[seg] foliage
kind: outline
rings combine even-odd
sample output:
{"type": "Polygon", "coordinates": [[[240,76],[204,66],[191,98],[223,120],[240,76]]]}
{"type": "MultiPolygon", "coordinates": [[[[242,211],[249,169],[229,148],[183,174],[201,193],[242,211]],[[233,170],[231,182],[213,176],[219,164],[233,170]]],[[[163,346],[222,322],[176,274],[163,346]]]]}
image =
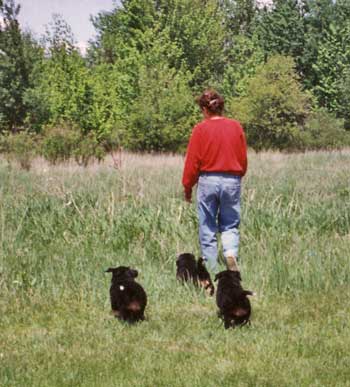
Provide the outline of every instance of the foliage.
{"type": "Polygon", "coordinates": [[[73,156],[73,152],[75,148],[79,138],[79,132],[77,129],[73,128],[68,125],[60,125],[55,127],[50,128],[46,128],[43,134],[43,139],[41,143],[41,153],[51,164],[55,164],[59,162],[65,161],[73,156]]]}
{"type": "Polygon", "coordinates": [[[150,1],[131,0],[122,2],[122,5],[110,13],[103,13],[93,20],[98,33],[97,39],[94,43],[91,57],[110,63],[114,63],[119,59],[125,60],[131,53],[129,47],[135,48],[138,54],[147,54],[147,48],[149,44],[149,34],[152,33],[152,38],[155,42],[166,33],[173,44],[175,51],[169,51],[165,65],[179,70],[185,66],[193,75],[190,86],[199,87],[219,79],[223,72],[224,62],[223,50],[226,39],[225,30],[220,20],[224,21],[224,16],[216,0],[207,0],[204,8],[202,1],[177,0],[167,1],[150,1]],[[177,56],[179,51],[182,56],[177,56]]]}
{"type": "Polygon", "coordinates": [[[0,153],[4,154],[9,163],[17,162],[21,168],[28,171],[31,168],[32,162],[37,153],[37,140],[36,136],[32,133],[26,131],[22,131],[18,133],[6,133],[0,136],[0,153]]]}
{"type": "Polygon", "coordinates": [[[40,95],[45,99],[49,114],[49,124],[54,125],[62,121],[72,122],[80,127],[82,131],[88,132],[90,128],[89,115],[91,100],[91,87],[89,83],[89,79],[88,70],[84,64],[83,60],[76,51],[70,53],[63,51],[58,52],[44,63],[44,68],[41,75],[41,81],[36,91],[40,95]]]}
{"type": "Polygon", "coordinates": [[[56,164],[60,162],[66,161],[74,157],[77,163],[86,167],[90,162],[97,159],[99,161],[103,160],[107,151],[111,152],[119,146],[119,143],[111,136],[97,139],[95,131],[90,132],[87,134],[83,134],[78,128],[66,123],[61,123],[61,125],[46,128],[43,136],[40,149],[43,156],[52,164],[56,164]]]}
{"type": "Polygon", "coordinates": [[[95,133],[91,132],[84,136],[81,136],[76,144],[74,151],[73,150],[74,157],[78,164],[85,167],[92,161],[96,159],[101,162],[105,156],[105,150],[103,146],[96,137],[95,133]]]}
{"type": "Polygon", "coordinates": [[[311,113],[306,122],[304,130],[301,134],[299,148],[312,149],[339,149],[345,146],[350,146],[350,132],[345,130],[343,120],[335,118],[335,115],[330,113],[324,109],[319,110],[311,113]]]}
{"type": "Polygon", "coordinates": [[[189,88],[185,81],[182,73],[176,73],[174,70],[157,68],[153,69],[145,67],[141,71],[140,84],[140,95],[135,101],[133,105],[133,111],[127,119],[128,131],[128,140],[126,144],[130,149],[142,151],[177,151],[185,147],[190,134],[190,130],[194,122],[194,110],[193,97],[189,88]]]}
{"type": "Polygon", "coordinates": [[[343,71],[343,77],[338,79],[337,87],[336,88],[340,91],[337,97],[338,103],[339,101],[337,112],[339,116],[343,118],[345,122],[344,126],[348,131],[350,128],[350,92],[349,94],[350,86],[350,66],[346,66],[343,71]]]}
{"type": "MultiPolygon", "coordinates": [[[[96,30],[96,38],[90,43],[87,56],[83,58],[76,47],[76,41],[70,27],[61,16],[54,14],[43,41],[36,41],[30,33],[22,32],[18,20],[20,6],[13,0],[4,0],[0,7],[0,131],[26,129],[45,136],[49,134],[45,128],[59,128],[62,122],[77,129],[82,153],[99,155],[106,151],[120,147],[143,151],[183,151],[192,125],[200,117],[193,98],[208,87],[217,88],[225,97],[227,107],[234,100],[233,106],[248,124],[248,141],[256,149],[275,147],[286,150],[295,147],[305,149],[310,133],[301,136],[309,98],[313,101],[314,108],[324,108],[343,121],[346,128],[350,127],[349,93],[350,33],[350,3],[346,0],[273,0],[270,7],[254,0],[169,0],[124,0],[116,3],[113,10],[92,16],[92,22],[96,30]],[[297,78],[284,86],[277,80],[269,81],[269,76],[262,73],[263,62],[267,67],[276,54],[294,60],[297,78]],[[297,97],[286,99],[282,96],[302,96],[298,107],[297,97]],[[300,80],[303,90],[295,86],[300,80]],[[264,92],[259,82],[267,88],[264,92]]],[[[287,73],[283,64],[280,70],[274,69],[283,78],[287,73]]],[[[53,140],[50,134],[45,146],[53,140]]]]}
{"type": "Polygon", "coordinates": [[[233,41],[232,47],[227,54],[228,62],[225,68],[222,83],[220,87],[224,95],[230,98],[246,94],[247,83],[254,74],[258,65],[264,63],[264,54],[256,39],[247,37],[243,35],[236,35],[233,41]]]}
{"type": "Polygon", "coordinates": [[[250,78],[248,83],[246,96],[241,97],[234,99],[231,106],[231,110],[234,117],[241,121],[245,128],[248,140],[248,144],[257,150],[269,148],[286,149],[294,147],[299,136],[300,130],[308,113],[309,104],[310,102],[309,97],[302,89],[295,71],[295,66],[292,58],[277,55],[270,58],[266,64],[259,66],[254,77],[250,78]]]}
{"type": "Polygon", "coordinates": [[[177,71],[173,68],[169,68],[164,61],[169,49],[176,50],[166,31],[164,31],[158,43],[152,43],[143,58],[143,62],[139,72],[139,80],[137,86],[139,93],[131,105],[130,112],[125,118],[126,124],[126,142],[122,143],[131,149],[142,151],[177,151],[185,147],[190,133],[191,128],[195,121],[197,110],[193,102],[193,95],[189,85],[192,79],[190,73],[184,69],[177,71]]]}
{"type": "Polygon", "coordinates": [[[143,34],[147,29],[152,28],[155,16],[154,0],[122,0],[120,6],[116,6],[111,12],[101,12],[96,17],[92,17],[92,21],[97,33],[96,40],[93,42],[88,54],[90,59],[93,63],[102,63],[113,64],[117,61],[126,59],[135,52],[139,53],[143,51],[143,34]]]}
{"type": "Polygon", "coordinates": [[[249,36],[253,33],[255,26],[255,22],[257,7],[256,0],[224,0],[219,2],[226,20],[226,27],[234,36],[239,35],[249,36]]]}
{"type": "Polygon", "coordinates": [[[350,21],[345,26],[332,24],[329,27],[319,45],[317,61],[313,65],[314,74],[318,81],[316,85],[313,87],[313,91],[318,100],[320,106],[325,107],[331,111],[338,113],[343,109],[339,102],[339,96],[340,94],[339,85],[342,89],[342,82],[345,77],[345,73],[350,63],[350,21]]]}
{"type": "Polygon", "coordinates": [[[255,30],[255,33],[258,38],[260,45],[267,57],[276,54],[280,54],[293,57],[297,61],[301,60],[303,56],[305,43],[304,24],[303,14],[304,10],[301,2],[297,0],[274,0],[272,9],[264,8],[259,15],[259,21],[255,30]]]}
{"type": "Polygon", "coordinates": [[[220,81],[222,76],[225,64],[225,44],[227,40],[228,31],[226,31],[224,22],[225,17],[219,5],[217,0],[206,0],[204,8],[202,0],[159,0],[161,26],[168,29],[170,41],[175,42],[181,50],[182,54],[181,60],[175,67],[178,69],[183,66],[192,73],[191,86],[197,91],[209,85],[220,81]]]}
{"type": "Polygon", "coordinates": [[[5,0],[0,8],[0,20],[2,20],[2,24],[0,24],[0,130],[11,130],[15,128],[22,127],[26,116],[27,108],[24,99],[24,94],[31,86],[31,79],[30,75],[37,60],[40,58],[41,50],[29,33],[24,34],[21,32],[18,20],[18,15],[20,11],[20,5],[17,5],[14,0],[5,0]]]}

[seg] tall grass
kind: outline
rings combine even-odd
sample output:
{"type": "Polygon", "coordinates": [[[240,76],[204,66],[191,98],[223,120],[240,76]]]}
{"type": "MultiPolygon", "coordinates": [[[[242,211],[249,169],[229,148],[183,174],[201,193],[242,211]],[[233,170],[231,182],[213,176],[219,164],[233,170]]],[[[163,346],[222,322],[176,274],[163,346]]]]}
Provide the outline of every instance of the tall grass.
{"type": "Polygon", "coordinates": [[[199,254],[195,204],[189,205],[182,200],[181,178],[183,159],[178,156],[123,155],[120,169],[114,169],[112,160],[83,169],[72,163],[50,167],[38,159],[30,172],[19,171],[0,160],[0,312],[0,385],[13,386],[130,386],[217,386],[350,385],[349,329],[346,323],[350,315],[349,287],[350,215],[350,151],[333,153],[311,153],[288,155],[277,153],[250,154],[249,170],[243,184],[240,264],[245,287],[256,291],[258,296],[252,300],[254,313],[251,328],[225,332],[216,315],[215,302],[190,287],[180,287],[175,280],[175,260],[178,253],[188,251],[199,254]],[[121,264],[133,266],[140,271],[139,279],[149,294],[146,323],[134,327],[119,323],[109,316],[109,277],[103,273],[106,268],[121,264]]]}

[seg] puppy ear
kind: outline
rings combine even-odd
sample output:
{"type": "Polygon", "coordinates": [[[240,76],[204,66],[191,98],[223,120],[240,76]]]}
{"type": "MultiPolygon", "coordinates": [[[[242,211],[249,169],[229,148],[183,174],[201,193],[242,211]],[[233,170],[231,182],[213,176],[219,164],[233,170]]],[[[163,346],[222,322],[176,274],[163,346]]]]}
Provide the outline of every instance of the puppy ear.
{"type": "Polygon", "coordinates": [[[257,294],[249,290],[244,290],[243,293],[245,296],[254,296],[257,294]]]}
{"type": "Polygon", "coordinates": [[[138,271],[133,269],[130,269],[130,273],[133,278],[136,278],[138,275],[138,271]]]}
{"type": "Polygon", "coordinates": [[[104,272],[113,272],[113,268],[109,267],[111,268],[109,268],[104,272]]]}

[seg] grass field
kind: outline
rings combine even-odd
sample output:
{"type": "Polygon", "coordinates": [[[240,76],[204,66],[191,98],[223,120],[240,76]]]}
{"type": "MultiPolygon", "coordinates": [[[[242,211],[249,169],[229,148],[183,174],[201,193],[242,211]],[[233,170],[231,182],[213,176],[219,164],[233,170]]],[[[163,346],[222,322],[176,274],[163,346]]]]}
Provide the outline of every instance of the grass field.
{"type": "Polygon", "coordinates": [[[217,317],[214,300],[190,287],[182,287],[175,281],[175,260],[178,253],[187,251],[199,254],[195,204],[189,205],[182,200],[180,183],[183,161],[179,156],[140,156],[124,154],[120,170],[113,169],[111,160],[83,169],[72,164],[51,167],[38,160],[29,173],[0,162],[0,386],[147,386],[151,387],[302,386],[350,386],[350,151],[331,153],[311,153],[288,155],[273,153],[250,154],[249,172],[244,180],[241,237],[241,268],[244,287],[258,293],[252,300],[253,314],[251,327],[226,331],[217,317]],[[110,315],[109,293],[110,277],[104,269],[123,264],[139,269],[139,281],[148,293],[147,321],[131,327],[117,321],[110,315]]]}

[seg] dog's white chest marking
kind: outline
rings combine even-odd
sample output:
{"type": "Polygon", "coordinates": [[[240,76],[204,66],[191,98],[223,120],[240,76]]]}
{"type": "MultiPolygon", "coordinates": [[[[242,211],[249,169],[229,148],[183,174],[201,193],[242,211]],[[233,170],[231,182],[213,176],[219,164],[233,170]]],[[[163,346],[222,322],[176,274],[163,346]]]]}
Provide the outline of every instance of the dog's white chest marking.
{"type": "Polygon", "coordinates": [[[119,288],[122,292],[125,288],[123,285],[120,285],[119,288]]]}

